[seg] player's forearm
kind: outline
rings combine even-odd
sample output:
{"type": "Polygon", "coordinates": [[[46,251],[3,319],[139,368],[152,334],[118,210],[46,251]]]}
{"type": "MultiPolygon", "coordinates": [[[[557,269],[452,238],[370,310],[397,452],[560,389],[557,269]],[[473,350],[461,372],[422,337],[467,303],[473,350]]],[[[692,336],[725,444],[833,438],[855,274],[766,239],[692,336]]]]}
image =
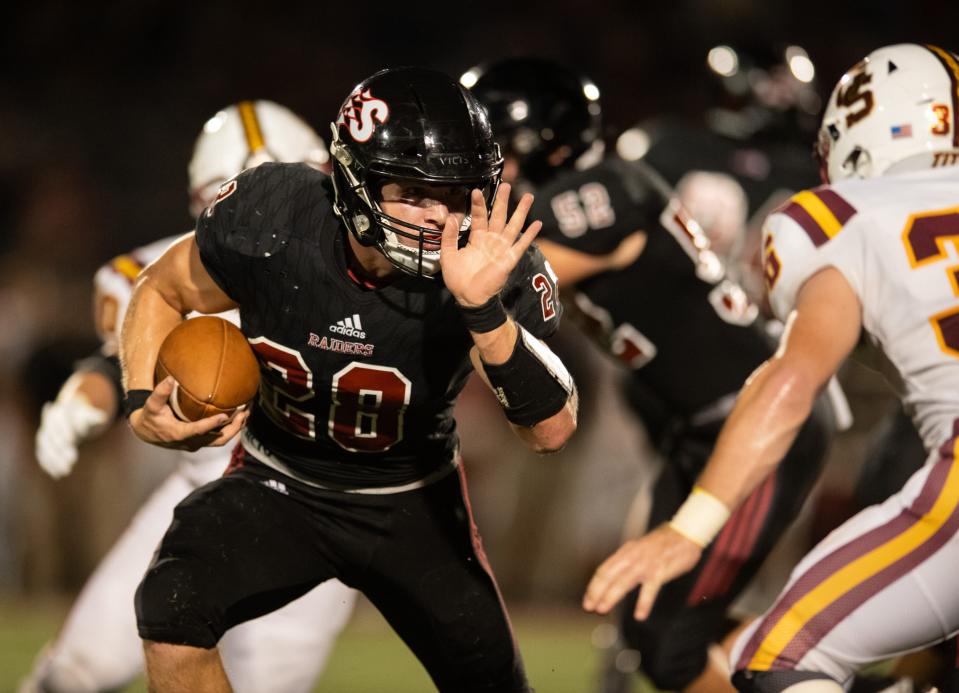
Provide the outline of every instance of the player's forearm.
{"type": "Polygon", "coordinates": [[[547,454],[561,451],[577,428],[578,398],[575,390],[570,396],[565,405],[558,413],[530,427],[524,427],[511,423],[512,430],[530,449],[540,454],[547,454]]]}
{"type": "Polygon", "coordinates": [[[813,405],[815,389],[800,371],[791,369],[778,360],[774,359],[763,364],[747,382],[722,430],[713,452],[692,491],[668,524],[671,528],[704,549],[719,533],[731,514],[768,475],[773,472],[790,447],[813,405]]]}
{"type": "Polygon", "coordinates": [[[183,315],[164,296],[147,272],[138,282],[131,298],[121,333],[120,349],[124,378],[124,389],[129,390],[152,390],[154,386],[154,369],[160,346],[163,340],[170,331],[183,320],[183,315]]]}
{"type": "Polygon", "coordinates": [[[607,256],[592,255],[579,251],[575,251],[553,242],[540,239],[538,245],[556,274],[561,287],[570,287],[585,279],[610,269],[607,256]]]}
{"type": "Polygon", "coordinates": [[[598,274],[609,271],[621,270],[635,262],[645,247],[647,237],[645,232],[638,230],[622,240],[612,252],[604,255],[595,255],[572,249],[548,240],[538,239],[538,246],[549,262],[561,286],[569,287],[598,274]]]}
{"type": "Polygon", "coordinates": [[[560,360],[542,343],[517,325],[510,319],[491,332],[471,333],[477,346],[470,352],[475,369],[490,387],[503,407],[516,435],[533,450],[542,454],[559,451],[576,429],[577,405],[576,391],[571,378],[560,360]]]}
{"type": "Polygon", "coordinates": [[[499,365],[507,361],[512,354],[517,338],[517,325],[511,318],[507,318],[503,324],[489,332],[470,332],[478,354],[484,364],[493,365],[499,365]]]}
{"type": "Polygon", "coordinates": [[[57,397],[57,401],[63,402],[78,398],[90,406],[104,413],[109,421],[115,417],[118,405],[115,386],[107,376],[102,373],[94,371],[78,371],[71,375],[62,387],[57,397]]]}
{"type": "Polygon", "coordinates": [[[799,430],[811,412],[817,391],[815,386],[780,360],[774,359],[762,365],[752,377],[744,388],[720,435],[710,459],[699,478],[697,485],[713,495],[731,509],[737,508],[761,481],[774,471],[793,443],[799,430]]]}

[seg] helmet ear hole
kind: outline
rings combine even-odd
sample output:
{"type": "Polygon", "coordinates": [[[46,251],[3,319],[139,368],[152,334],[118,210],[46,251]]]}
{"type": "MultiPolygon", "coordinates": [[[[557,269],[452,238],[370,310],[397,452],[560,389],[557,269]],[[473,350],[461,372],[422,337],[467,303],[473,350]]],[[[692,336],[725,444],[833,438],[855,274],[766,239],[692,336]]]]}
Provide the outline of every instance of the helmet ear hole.
{"type": "Polygon", "coordinates": [[[868,152],[861,147],[856,146],[850,153],[843,164],[843,168],[851,176],[866,178],[870,177],[871,169],[871,158],[868,152]]]}
{"type": "Polygon", "coordinates": [[[331,144],[331,154],[337,161],[346,166],[349,166],[353,160],[348,148],[340,143],[338,140],[334,140],[331,144]]]}
{"type": "Polygon", "coordinates": [[[358,213],[353,216],[353,225],[356,232],[355,235],[358,241],[364,246],[375,246],[377,238],[373,226],[368,216],[362,213],[358,213]]]}

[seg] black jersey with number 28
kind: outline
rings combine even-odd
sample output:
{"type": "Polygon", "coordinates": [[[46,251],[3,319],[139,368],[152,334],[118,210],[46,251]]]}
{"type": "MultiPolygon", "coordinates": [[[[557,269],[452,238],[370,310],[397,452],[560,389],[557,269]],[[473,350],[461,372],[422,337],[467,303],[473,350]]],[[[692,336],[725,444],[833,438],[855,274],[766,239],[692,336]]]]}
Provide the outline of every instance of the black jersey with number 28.
{"type": "MultiPolygon", "coordinates": [[[[379,288],[365,288],[349,276],[347,232],[332,211],[332,192],[328,177],[302,164],[267,164],[246,171],[222,186],[217,200],[198,221],[196,240],[205,269],[224,292],[240,305],[241,327],[261,363],[260,392],[248,424],[248,432],[267,452],[306,480],[343,488],[392,487],[418,480],[453,458],[457,442],[451,408],[472,368],[467,354],[473,344],[451,295],[439,281],[404,276],[379,288]]],[[[501,294],[508,311],[531,333],[543,339],[556,331],[561,315],[553,273],[533,246],[515,269],[501,294]]]]}

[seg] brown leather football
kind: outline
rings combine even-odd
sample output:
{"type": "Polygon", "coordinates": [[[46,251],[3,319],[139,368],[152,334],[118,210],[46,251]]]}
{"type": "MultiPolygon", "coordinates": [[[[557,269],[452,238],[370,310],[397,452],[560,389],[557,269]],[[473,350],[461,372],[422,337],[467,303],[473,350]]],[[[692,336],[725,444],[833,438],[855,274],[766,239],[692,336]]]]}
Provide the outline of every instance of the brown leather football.
{"type": "Polygon", "coordinates": [[[255,356],[242,332],[230,322],[215,316],[199,316],[185,321],[172,330],[162,343],[155,368],[155,384],[171,374],[177,382],[169,403],[177,417],[186,421],[194,421],[220,413],[230,413],[249,402],[256,394],[259,383],[259,367],[255,356]]]}

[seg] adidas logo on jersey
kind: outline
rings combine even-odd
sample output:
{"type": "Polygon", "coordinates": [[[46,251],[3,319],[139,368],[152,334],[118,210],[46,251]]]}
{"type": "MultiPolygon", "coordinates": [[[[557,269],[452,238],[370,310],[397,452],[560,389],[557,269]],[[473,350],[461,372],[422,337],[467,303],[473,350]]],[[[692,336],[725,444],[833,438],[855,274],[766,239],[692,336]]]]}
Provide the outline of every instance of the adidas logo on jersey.
{"type": "Polygon", "coordinates": [[[329,326],[329,331],[342,335],[362,339],[366,338],[366,334],[362,329],[360,318],[359,314],[355,314],[351,317],[347,317],[329,326]]]}
{"type": "Polygon", "coordinates": [[[261,482],[264,486],[269,488],[285,495],[289,495],[289,490],[283,482],[278,481],[274,479],[268,479],[261,482]]]}

